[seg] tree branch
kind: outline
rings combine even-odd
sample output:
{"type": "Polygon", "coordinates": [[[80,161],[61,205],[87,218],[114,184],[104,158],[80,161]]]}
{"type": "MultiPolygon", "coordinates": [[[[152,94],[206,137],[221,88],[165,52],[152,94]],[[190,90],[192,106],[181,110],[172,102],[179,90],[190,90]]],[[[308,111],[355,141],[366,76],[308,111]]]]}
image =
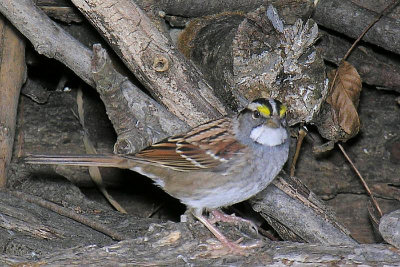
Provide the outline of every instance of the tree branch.
{"type": "Polygon", "coordinates": [[[191,127],[218,117],[226,113],[225,109],[218,99],[214,96],[211,88],[203,78],[202,74],[179,52],[165,34],[159,30],[146,14],[131,0],[106,0],[72,0],[78,8],[106,39],[127,66],[150,92],[173,113],[179,118],[186,121],[191,127]]]}
{"type": "MultiPolygon", "coordinates": [[[[337,1],[333,0],[320,0],[317,5],[313,17],[319,25],[335,30],[353,38],[357,38],[370,23],[376,18],[378,14],[355,4],[348,0],[337,1]]],[[[391,18],[384,16],[373,26],[363,38],[363,40],[370,43],[381,47],[387,50],[400,54],[399,38],[400,36],[400,27],[396,19],[391,18]]]]}

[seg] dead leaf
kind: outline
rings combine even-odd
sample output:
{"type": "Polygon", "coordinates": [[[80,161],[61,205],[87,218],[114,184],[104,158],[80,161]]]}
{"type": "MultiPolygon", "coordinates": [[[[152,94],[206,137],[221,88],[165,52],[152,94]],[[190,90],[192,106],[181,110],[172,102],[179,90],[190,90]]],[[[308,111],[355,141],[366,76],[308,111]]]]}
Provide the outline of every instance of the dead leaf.
{"type": "MultiPolygon", "coordinates": [[[[90,176],[93,182],[97,185],[99,189],[112,206],[117,210],[122,213],[127,214],[127,211],[109,194],[104,185],[103,181],[99,167],[93,166],[88,167],[90,176]]],[[[82,89],[78,87],[77,97],[78,117],[81,125],[84,130],[83,133],[83,140],[86,152],[90,154],[98,154],[92,142],[89,137],[88,132],[85,128],[84,115],[83,100],[83,96],[82,89]]]]}
{"type": "MultiPolygon", "coordinates": [[[[350,63],[344,61],[337,70],[338,72],[334,86],[329,86],[331,89],[326,100],[331,106],[334,111],[334,121],[338,123],[339,125],[348,135],[353,136],[358,133],[360,126],[360,122],[357,110],[362,84],[361,79],[357,71],[350,63]]],[[[327,75],[331,83],[337,72],[333,70],[327,75]]]]}

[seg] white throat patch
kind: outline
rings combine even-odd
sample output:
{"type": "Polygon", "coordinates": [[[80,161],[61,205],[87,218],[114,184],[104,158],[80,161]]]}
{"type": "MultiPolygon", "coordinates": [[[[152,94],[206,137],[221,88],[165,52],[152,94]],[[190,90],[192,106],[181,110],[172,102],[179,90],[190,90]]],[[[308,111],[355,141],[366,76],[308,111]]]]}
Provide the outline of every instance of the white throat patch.
{"type": "Polygon", "coordinates": [[[282,144],[287,138],[288,138],[286,129],[282,128],[283,127],[275,128],[271,128],[264,125],[262,125],[255,128],[251,131],[250,138],[256,142],[263,145],[274,146],[282,144]]]}

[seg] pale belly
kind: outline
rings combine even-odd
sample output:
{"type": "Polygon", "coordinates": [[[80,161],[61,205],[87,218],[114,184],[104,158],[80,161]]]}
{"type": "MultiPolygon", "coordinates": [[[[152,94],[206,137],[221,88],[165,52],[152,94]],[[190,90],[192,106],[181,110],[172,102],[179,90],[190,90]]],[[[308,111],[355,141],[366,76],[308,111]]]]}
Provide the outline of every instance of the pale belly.
{"type": "Polygon", "coordinates": [[[190,207],[197,208],[206,208],[213,209],[221,207],[228,206],[241,202],[250,198],[266,188],[276,175],[280,172],[281,166],[274,166],[271,168],[265,169],[261,172],[249,172],[249,174],[238,177],[227,182],[226,183],[215,188],[209,188],[197,191],[196,194],[189,197],[180,197],[181,202],[190,207]]]}

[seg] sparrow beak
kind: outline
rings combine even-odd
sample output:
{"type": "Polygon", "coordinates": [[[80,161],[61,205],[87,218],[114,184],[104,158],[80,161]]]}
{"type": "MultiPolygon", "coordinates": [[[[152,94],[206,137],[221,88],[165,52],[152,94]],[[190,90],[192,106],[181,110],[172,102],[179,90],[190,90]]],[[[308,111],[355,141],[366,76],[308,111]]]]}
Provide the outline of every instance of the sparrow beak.
{"type": "Polygon", "coordinates": [[[279,116],[272,116],[266,120],[265,125],[269,127],[270,128],[276,128],[274,129],[281,127],[281,124],[279,116]]]}

